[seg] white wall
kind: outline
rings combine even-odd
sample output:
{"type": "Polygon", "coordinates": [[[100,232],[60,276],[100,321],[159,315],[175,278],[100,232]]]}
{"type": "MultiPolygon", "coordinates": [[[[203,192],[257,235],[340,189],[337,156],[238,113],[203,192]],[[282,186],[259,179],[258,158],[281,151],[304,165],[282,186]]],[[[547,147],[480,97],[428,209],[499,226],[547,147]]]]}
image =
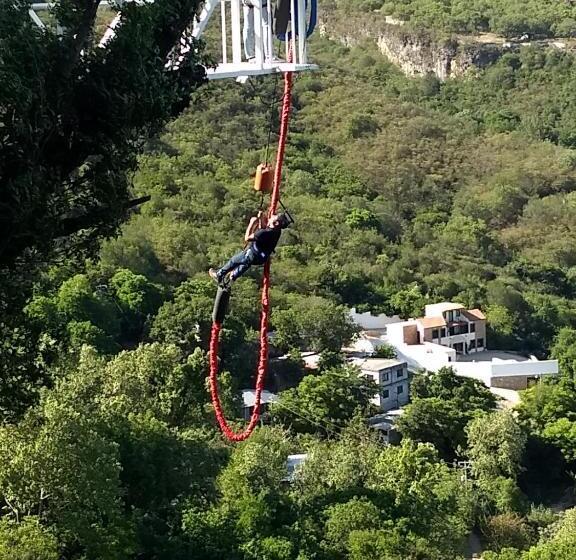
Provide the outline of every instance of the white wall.
{"type": "Polygon", "coordinates": [[[529,360],[531,361],[517,362],[516,363],[504,362],[500,363],[496,362],[492,362],[492,376],[497,377],[518,376],[522,375],[531,376],[558,374],[559,370],[558,360],[536,361],[529,360]]]}
{"type": "Polygon", "coordinates": [[[443,315],[448,309],[454,311],[461,310],[456,308],[461,304],[450,302],[442,302],[435,304],[430,304],[425,306],[425,317],[439,317],[443,315]]]}
{"type": "Polygon", "coordinates": [[[361,314],[357,313],[355,308],[352,308],[349,313],[352,320],[364,330],[381,330],[386,328],[390,324],[397,323],[403,321],[397,316],[389,317],[384,314],[376,315],[376,316],[369,313],[363,313],[361,314]]]}
{"type": "Polygon", "coordinates": [[[451,365],[458,375],[471,378],[476,379],[484,383],[487,387],[491,387],[492,371],[492,362],[457,362],[451,365]]]}
{"type": "Polygon", "coordinates": [[[416,321],[403,321],[398,323],[388,324],[386,331],[386,338],[390,344],[394,346],[399,345],[404,345],[404,327],[411,325],[417,325],[416,321]]]}
{"type": "Polygon", "coordinates": [[[380,393],[383,390],[388,390],[389,394],[388,398],[384,398],[381,396],[379,400],[378,406],[380,406],[382,412],[386,412],[390,410],[396,409],[409,403],[409,395],[410,388],[408,380],[404,380],[404,381],[385,386],[380,388],[380,393]],[[397,387],[401,385],[403,388],[403,394],[397,394],[397,387]]]}
{"type": "Polygon", "coordinates": [[[529,361],[517,362],[513,361],[497,362],[493,361],[479,362],[458,362],[452,365],[456,372],[460,375],[477,379],[481,381],[490,388],[492,385],[492,379],[498,377],[516,377],[520,376],[533,377],[544,375],[555,375],[559,373],[558,361],[554,360],[546,361],[529,361]]]}
{"type": "Polygon", "coordinates": [[[370,337],[366,336],[361,336],[351,344],[352,351],[359,352],[371,354],[381,347],[387,344],[387,341],[381,338],[370,337]]]}

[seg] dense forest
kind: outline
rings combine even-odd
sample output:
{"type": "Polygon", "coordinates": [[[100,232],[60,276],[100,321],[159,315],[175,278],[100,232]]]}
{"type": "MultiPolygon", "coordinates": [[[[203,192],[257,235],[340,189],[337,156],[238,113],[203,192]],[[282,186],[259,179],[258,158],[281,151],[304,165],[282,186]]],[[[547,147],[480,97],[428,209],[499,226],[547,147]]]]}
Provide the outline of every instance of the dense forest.
{"type": "MultiPolygon", "coordinates": [[[[216,287],[206,273],[241,247],[247,222],[263,203],[251,187],[256,164],[274,156],[281,78],[255,78],[243,86],[233,82],[205,83],[200,65],[211,57],[199,43],[190,64],[167,78],[162,58],[198,6],[191,1],[133,9],[107,56],[96,50],[81,58],[76,34],[62,40],[32,30],[25,3],[0,1],[0,309],[0,560],[458,560],[466,557],[468,535],[480,535],[485,560],[571,560],[576,542],[576,510],[572,510],[576,453],[576,59],[573,54],[529,45],[469,77],[441,82],[434,77],[407,78],[368,42],[349,48],[316,36],[309,53],[321,71],[297,76],[282,199],[297,221],[283,236],[272,263],[273,338],[268,388],[281,394],[254,435],[245,444],[229,445],[218,432],[206,385],[211,314],[216,287]],[[479,382],[456,376],[451,369],[413,375],[410,403],[398,424],[404,440],[398,445],[385,445],[367,424],[376,390],[339,352],[358,333],[348,314],[349,307],[409,317],[421,315],[425,304],[445,300],[483,309],[489,321],[489,347],[558,358],[562,375],[525,391],[517,410],[509,411],[479,382]],[[304,349],[321,353],[318,371],[307,371],[300,358],[304,349]],[[286,457],[299,453],[308,457],[292,479],[287,476],[286,457]]],[[[571,2],[356,1],[343,3],[326,0],[320,7],[365,16],[375,10],[450,32],[491,31],[566,36],[576,9],[571,2]]],[[[234,284],[231,312],[223,330],[220,380],[225,412],[241,427],[240,389],[253,386],[257,355],[259,269],[234,284]]]]}
{"type": "Polygon", "coordinates": [[[418,28],[457,33],[491,32],[512,38],[528,35],[532,38],[561,37],[565,38],[574,37],[576,33],[576,4],[571,0],[381,0],[334,0],[336,5],[349,13],[368,12],[379,12],[410,23],[418,28]]]}

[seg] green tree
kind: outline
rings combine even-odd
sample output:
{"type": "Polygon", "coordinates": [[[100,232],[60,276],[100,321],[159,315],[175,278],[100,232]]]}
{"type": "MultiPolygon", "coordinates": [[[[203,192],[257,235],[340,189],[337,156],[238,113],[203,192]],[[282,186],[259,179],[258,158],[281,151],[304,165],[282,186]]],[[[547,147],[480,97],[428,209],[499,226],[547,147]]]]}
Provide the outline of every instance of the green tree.
{"type": "Polygon", "coordinates": [[[518,424],[511,412],[496,412],[479,416],[471,421],[466,430],[468,441],[468,448],[467,453],[472,463],[472,469],[474,474],[479,477],[488,479],[502,476],[515,479],[520,471],[520,467],[527,440],[526,434],[518,424]]]}
{"type": "Polygon", "coordinates": [[[373,356],[373,357],[377,358],[386,359],[396,359],[397,356],[394,347],[388,344],[384,344],[379,346],[373,356]]]}
{"type": "Polygon", "coordinates": [[[126,214],[129,204],[129,172],[133,170],[144,139],[157,132],[187,105],[192,91],[205,79],[199,51],[192,49],[188,59],[177,72],[164,68],[171,51],[191,22],[198,7],[197,0],[183,0],[169,6],[149,5],[140,10],[125,5],[125,15],[115,37],[104,50],[97,48],[93,38],[98,5],[92,1],[80,5],[74,0],[58,0],[52,10],[64,30],[60,36],[52,26],[41,30],[30,19],[27,2],[8,3],[4,7],[0,21],[0,40],[4,46],[1,70],[0,105],[5,108],[0,117],[4,138],[0,154],[3,201],[1,238],[6,241],[0,250],[0,264],[3,268],[31,250],[47,252],[55,248],[55,240],[77,234],[77,240],[91,241],[113,231],[126,214]]]}
{"type": "Polygon", "coordinates": [[[60,287],[55,299],[56,307],[65,322],[77,321],[90,323],[102,331],[112,336],[118,336],[120,329],[120,321],[118,312],[112,301],[94,291],[87,276],[80,274],[65,281],[60,287]]]}
{"type": "Polygon", "coordinates": [[[512,513],[505,513],[489,518],[483,531],[488,541],[488,545],[490,549],[498,552],[508,548],[519,550],[525,549],[530,543],[531,539],[530,530],[526,523],[518,514],[512,513]]]}
{"type": "Polygon", "coordinates": [[[301,433],[316,433],[322,435],[328,435],[340,430],[355,416],[359,414],[365,414],[370,410],[372,398],[377,394],[378,388],[372,380],[362,376],[356,367],[346,366],[325,371],[318,375],[307,375],[296,388],[282,392],[278,402],[271,405],[271,412],[273,419],[301,433]]]}
{"type": "Polygon", "coordinates": [[[573,548],[576,544],[575,521],[576,517],[574,508],[566,511],[562,519],[554,525],[548,533],[548,538],[544,537],[539,544],[533,547],[522,556],[522,560],[568,560],[573,554],[573,548]]]}
{"type": "Polygon", "coordinates": [[[518,342],[517,337],[517,331],[519,318],[518,315],[502,305],[490,305],[486,310],[487,323],[489,327],[488,335],[494,347],[503,349],[516,347],[518,342]]]}
{"type": "Polygon", "coordinates": [[[74,350],[78,350],[84,345],[89,345],[102,352],[108,354],[112,354],[119,350],[119,346],[115,342],[113,338],[108,335],[102,330],[88,321],[70,321],[66,327],[70,349],[74,350]]]}
{"type": "Polygon", "coordinates": [[[147,318],[156,314],[162,302],[162,295],[158,287],[147,280],[144,276],[135,274],[129,270],[123,269],[116,272],[109,281],[117,302],[123,313],[122,319],[125,336],[132,340],[141,338],[143,328],[147,318]]]}
{"type": "Polygon", "coordinates": [[[552,357],[558,360],[561,373],[568,376],[576,377],[576,330],[571,328],[563,328],[558,333],[554,341],[554,344],[552,348],[552,357]]]}
{"type": "Polygon", "coordinates": [[[574,383],[571,379],[562,378],[559,380],[545,381],[530,388],[521,394],[521,404],[517,407],[521,420],[535,432],[539,433],[549,424],[561,419],[566,419],[570,421],[576,421],[576,389],[574,383]]]}
{"type": "Polygon", "coordinates": [[[353,209],[346,218],[346,224],[353,229],[377,229],[379,225],[377,218],[373,213],[368,210],[362,209],[353,209]]]}
{"type": "Polygon", "coordinates": [[[303,350],[312,350],[318,352],[329,350],[333,352],[340,352],[343,346],[350,342],[359,330],[350,318],[345,308],[321,297],[313,296],[293,298],[289,309],[274,311],[272,318],[275,333],[274,344],[281,349],[299,348],[303,350]]]}
{"type": "Polygon", "coordinates": [[[59,553],[59,544],[56,537],[53,533],[42,526],[37,518],[29,517],[19,523],[4,517],[0,522],[0,560],[58,560],[60,556],[59,553]]]}
{"type": "Polygon", "coordinates": [[[576,421],[571,421],[567,418],[559,418],[559,419],[547,425],[542,432],[542,438],[546,441],[554,445],[560,449],[566,461],[570,464],[576,463],[576,421]]]}
{"type": "Polygon", "coordinates": [[[5,505],[17,521],[34,514],[39,514],[56,526],[67,544],[78,543],[89,558],[117,559],[129,557],[133,537],[129,524],[123,518],[121,509],[120,470],[117,446],[98,433],[92,419],[50,402],[45,405],[43,423],[39,424],[32,417],[17,427],[6,426],[0,432],[0,452],[1,456],[0,489],[5,505]]]}
{"type": "MultiPolygon", "coordinates": [[[[24,324],[0,321],[0,369],[2,381],[0,385],[0,416],[4,421],[9,422],[16,420],[37,400],[41,388],[49,379],[48,369],[34,342],[34,335],[24,324]]],[[[47,345],[51,344],[47,340],[47,345]]]]}
{"type": "Polygon", "coordinates": [[[331,549],[341,554],[345,553],[350,546],[351,533],[358,531],[377,530],[382,522],[379,508],[367,499],[355,497],[348,502],[331,506],[326,509],[326,513],[327,519],[325,524],[326,538],[328,549],[331,549]]]}
{"type": "Polygon", "coordinates": [[[408,318],[422,316],[423,310],[427,302],[426,298],[423,295],[420,288],[416,283],[410,287],[397,291],[392,297],[390,302],[395,312],[404,318],[408,318]]]}
{"type": "MultiPolygon", "coordinates": [[[[213,434],[204,411],[208,398],[204,385],[206,361],[200,349],[186,360],[176,347],[155,344],[122,353],[108,362],[89,347],[80,352],[78,365],[69,367],[59,379],[54,389],[46,393],[41,411],[43,417],[53,410],[61,410],[89,425],[92,431],[85,437],[77,430],[68,436],[79,439],[78,446],[108,445],[114,452],[114,466],[122,476],[113,478],[105,467],[106,454],[98,462],[86,455],[84,469],[100,469],[101,473],[89,483],[84,482],[82,469],[77,472],[78,483],[87,486],[80,491],[68,479],[66,489],[81,496],[85,493],[96,493],[101,500],[110,499],[110,492],[117,492],[116,504],[121,508],[119,520],[103,513],[118,532],[125,527],[127,537],[116,546],[124,546],[125,554],[155,554],[160,558],[176,558],[188,551],[185,537],[181,533],[181,514],[184,504],[198,503],[215,497],[215,478],[225,454],[209,444],[213,434]],[[94,487],[97,483],[107,485],[98,493],[94,487]]],[[[20,469],[19,484],[34,496],[36,481],[35,471],[20,469]]],[[[68,461],[71,469],[75,467],[71,454],[45,445],[47,455],[55,454],[60,462],[68,461]]],[[[24,464],[35,464],[37,452],[30,452],[34,440],[18,456],[24,464]]],[[[85,503],[86,511],[78,516],[78,524],[85,518],[99,515],[98,504],[85,503]]],[[[58,532],[67,530],[66,516],[52,519],[58,532]]],[[[46,497],[43,512],[56,506],[46,497]]],[[[101,546],[112,547],[111,540],[104,535],[101,546]]],[[[63,476],[69,471],[57,462],[54,468],[59,466],[63,476]]],[[[69,425],[63,424],[58,430],[70,430],[69,425]]],[[[98,539],[96,523],[93,538],[98,539]]],[[[47,431],[52,426],[45,422],[47,431]]]]}
{"type": "Polygon", "coordinates": [[[413,376],[411,387],[413,397],[421,399],[436,397],[444,401],[455,400],[463,410],[476,409],[487,411],[494,409],[497,401],[495,396],[480,382],[474,379],[458,376],[453,368],[446,367],[434,372],[419,372],[413,376]]]}
{"type": "Polygon", "coordinates": [[[168,301],[161,307],[152,324],[150,335],[153,340],[176,344],[186,351],[191,351],[198,346],[207,347],[211,324],[211,315],[213,303],[213,288],[208,282],[194,281],[186,281],[175,290],[173,301],[168,301]]]}
{"type": "MultiPolygon", "coordinates": [[[[378,445],[375,434],[368,433],[366,428],[352,427],[345,431],[341,440],[319,443],[310,448],[307,458],[295,482],[294,493],[299,502],[315,510],[325,506],[332,516],[350,510],[349,525],[341,515],[333,518],[333,530],[344,535],[349,531],[348,543],[334,543],[339,550],[348,545],[348,553],[358,558],[369,558],[368,554],[377,552],[385,558],[417,558],[421,555],[436,559],[456,556],[466,532],[471,511],[471,496],[458,480],[458,475],[437,459],[438,455],[430,445],[418,445],[405,441],[400,447],[378,445]],[[375,513],[370,501],[375,505],[381,518],[368,520],[369,512],[375,513]],[[334,508],[335,501],[343,504],[334,508]],[[358,502],[350,501],[355,496],[358,502]]],[[[327,535],[323,526],[321,535],[324,539],[327,535]]]]}
{"type": "Polygon", "coordinates": [[[453,401],[445,401],[437,397],[422,399],[416,399],[406,407],[404,413],[397,422],[398,430],[406,437],[417,442],[427,442],[432,444],[446,460],[454,459],[459,449],[463,448],[465,444],[465,437],[464,430],[469,418],[453,401]]]}
{"type": "Polygon", "coordinates": [[[399,418],[398,427],[403,434],[415,441],[433,443],[444,458],[450,460],[454,459],[459,450],[463,451],[466,444],[465,427],[472,418],[482,412],[493,410],[496,405],[496,400],[489,390],[476,380],[457,376],[452,368],[443,368],[436,373],[424,372],[418,373],[413,377],[411,387],[412,403],[406,407],[403,415],[399,418]]]}

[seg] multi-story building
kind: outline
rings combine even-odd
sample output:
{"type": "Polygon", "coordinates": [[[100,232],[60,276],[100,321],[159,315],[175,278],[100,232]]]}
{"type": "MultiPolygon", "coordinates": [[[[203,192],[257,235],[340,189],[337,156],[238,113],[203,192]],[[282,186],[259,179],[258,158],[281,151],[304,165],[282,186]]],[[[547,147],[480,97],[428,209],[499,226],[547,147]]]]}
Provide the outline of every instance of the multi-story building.
{"type": "Polygon", "coordinates": [[[545,376],[558,375],[558,362],[554,360],[539,361],[533,356],[528,357],[500,351],[488,351],[486,339],[486,317],[479,309],[468,310],[460,304],[445,302],[426,306],[424,317],[387,325],[387,332],[383,340],[393,346],[399,359],[406,361],[411,372],[421,369],[436,371],[443,367],[452,367],[458,375],[478,379],[491,388],[521,390],[545,376]]]}
{"type": "Polygon", "coordinates": [[[363,374],[373,379],[379,388],[379,393],[373,400],[374,404],[379,407],[382,412],[384,412],[401,407],[409,402],[409,383],[408,366],[406,362],[392,359],[374,359],[370,358],[362,361],[359,365],[363,374]]]}
{"type": "Polygon", "coordinates": [[[453,349],[458,354],[467,354],[486,350],[486,316],[478,309],[467,310],[460,304],[446,302],[426,306],[424,317],[389,325],[387,331],[388,339],[393,343],[413,345],[432,343],[453,349]]]}
{"type": "Polygon", "coordinates": [[[486,316],[478,309],[467,310],[463,305],[452,303],[440,303],[425,306],[425,317],[416,320],[418,328],[422,341],[435,343],[447,347],[453,348],[457,354],[465,354],[482,351],[486,348],[486,316]]]}

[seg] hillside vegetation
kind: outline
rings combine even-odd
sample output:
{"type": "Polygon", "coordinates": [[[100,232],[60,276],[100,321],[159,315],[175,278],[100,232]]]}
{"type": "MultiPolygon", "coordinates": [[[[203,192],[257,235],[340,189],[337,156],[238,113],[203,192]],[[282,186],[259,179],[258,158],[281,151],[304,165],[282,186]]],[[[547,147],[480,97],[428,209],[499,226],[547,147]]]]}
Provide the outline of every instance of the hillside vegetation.
{"type": "Polygon", "coordinates": [[[527,34],[537,38],[552,37],[574,37],[576,33],[576,6],[572,0],[348,0],[334,0],[334,5],[348,13],[377,11],[382,14],[406,21],[418,27],[457,33],[470,33],[490,31],[508,37],[517,37],[527,34]]]}
{"type": "MultiPolygon", "coordinates": [[[[476,78],[440,84],[435,78],[407,79],[381,57],[372,45],[365,44],[350,51],[327,42],[317,42],[314,55],[323,67],[322,74],[299,77],[296,84],[295,117],[288,152],[284,201],[297,217],[297,226],[287,234],[274,262],[278,307],[284,306],[285,294],[315,294],[346,305],[411,316],[421,313],[425,302],[451,299],[487,310],[492,329],[492,345],[546,354],[559,328],[575,326],[576,254],[574,247],[576,160],[571,148],[574,136],[574,60],[570,55],[529,49],[507,57],[476,78]]],[[[143,158],[136,183],[141,193],[153,194],[153,201],[125,228],[123,237],[104,246],[101,266],[112,270],[123,265],[149,277],[175,280],[200,274],[237,248],[245,223],[259,203],[250,186],[250,175],[262,157],[269,126],[267,105],[274,93],[274,82],[265,82],[241,91],[234,85],[216,85],[199,101],[198,110],[174,123],[156,152],[143,158]]]]}
{"type": "MultiPolygon", "coordinates": [[[[469,78],[442,83],[432,77],[406,78],[368,42],[350,49],[316,37],[310,51],[322,71],[297,77],[282,199],[297,221],[284,235],[272,263],[272,356],[267,388],[281,393],[252,438],[241,445],[228,445],[218,432],[206,385],[212,306],[216,288],[206,273],[241,247],[246,222],[262,205],[250,178],[259,162],[274,156],[281,80],[270,76],[242,86],[233,82],[207,84],[194,93],[190,109],[147,143],[135,175],[122,175],[133,196],[151,196],[87,262],[83,247],[69,248],[64,260],[34,258],[27,270],[2,267],[0,338],[0,560],[462,560],[470,531],[480,533],[487,560],[571,560],[576,543],[575,509],[558,514],[548,506],[571,503],[576,461],[576,62],[572,54],[527,47],[469,78]],[[425,304],[448,299],[485,310],[490,324],[488,346],[558,358],[561,378],[529,388],[515,412],[499,410],[497,400],[480,382],[456,376],[451,369],[414,375],[411,401],[398,425],[405,438],[399,446],[384,445],[366,422],[377,387],[344,361],[340,351],[358,333],[347,314],[349,306],[408,317],[421,314],[425,304]],[[293,453],[307,453],[307,460],[292,480],[287,480],[286,459],[293,453]],[[305,371],[300,351],[320,352],[319,370],[305,371]]],[[[259,269],[234,284],[231,312],[223,328],[220,383],[225,412],[235,426],[241,426],[239,390],[253,385],[257,350],[259,269]]],[[[433,5],[452,15],[479,3],[349,2],[338,9],[381,11],[405,18],[433,5]]],[[[522,13],[547,19],[552,5],[572,13],[571,3],[528,3],[522,13]]],[[[481,13],[509,13],[515,3],[485,0],[481,13]]]]}

